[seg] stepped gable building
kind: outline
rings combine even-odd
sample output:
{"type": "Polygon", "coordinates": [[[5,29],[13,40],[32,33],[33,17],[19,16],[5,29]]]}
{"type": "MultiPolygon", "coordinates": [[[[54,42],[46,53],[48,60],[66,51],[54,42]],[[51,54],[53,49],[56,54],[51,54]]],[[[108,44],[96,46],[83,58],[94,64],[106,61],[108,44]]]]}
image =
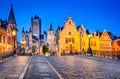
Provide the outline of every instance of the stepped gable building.
{"type": "MultiPolygon", "coordinates": [[[[65,20],[64,26],[60,28],[60,27],[57,28],[56,39],[57,39],[56,42],[56,46],[58,46],[58,52],[59,50],[58,54],[63,55],[67,54],[71,54],[72,51],[72,54],[79,53],[83,53],[81,52],[87,53],[89,46],[92,50],[94,54],[94,51],[103,51],[104,52],[109,51],[107,52],[116,51],[120,51],[120,40],[119,38],[112,40],[113,38],[113,34],[110,32],[108,32],[105,30],[102,32],[97,31],[93,33],[90,33],[89,30],[86,29],[82,24],[80,25],[76,28],[75,22],[72,21],[72,17],[70,16],[69,15],[67,23],[65,20]]],[[[99,52],[98,53],[98,55],[100,55],[99,52]]]]}
{"type": "Polygon", "coordinates": [[[80,34],[76,27],[75,22],[72,21],[72,17],[70,15],[68,18],[68,21],[66,22],[65,23],[63,27],[63,28],[60,29],[59,34],[59,53],[62,55],[67,54],[72,52],[73,54],[76,53],[80,52],[80,34]]]}
{"type": "Polygon", "coordinates": [[[83,25],[80,25],[78,28],[78,30],[80,34],[80,45],[81,51],[86,51],[86,53],[89,47],[89,43],[90,44],[90,48],[91,47],[93,51],[112,51],[112,45],[111,47],[112,41],[110,35],[110,33],[105,30],[104,29],[103,33],[97,32],[91,33],[93,34],[87,33],[87,32],[83,25]],[[90,37],[88,36],[91,35],[90,37]]]}
{"type": "Polygon", "coordinates": [[[10,12],[9,15],[8,20],[9,21],[0,19],[0,54],[1,52],[4,53],[8,53],[13,52],[14,44],[16,48],[17,46],[17,35],[14,39],[12,33],[12,32],[14,28],[17,32],[17,26],[14,13],[12,5],[11,6],[10,12]]]}

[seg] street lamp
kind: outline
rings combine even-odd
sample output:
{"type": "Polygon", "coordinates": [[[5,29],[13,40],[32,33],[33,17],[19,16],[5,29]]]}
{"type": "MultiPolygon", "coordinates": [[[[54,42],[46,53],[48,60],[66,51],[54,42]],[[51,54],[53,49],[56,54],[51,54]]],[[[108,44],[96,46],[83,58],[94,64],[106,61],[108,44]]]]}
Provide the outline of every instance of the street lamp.
{"type": "Polygon", "coordinates": [[[88,34],[89,43],[88,52],[87,50],[87,55],[91,55],[92,57],[92,50],[90,46],[90,40],[92,36],[92,34],[90,34],[89,36],[88,34]]]}
{"type": "Polygon", "coordinates": [[[12,30],[12,35],[14,39],[14,48],[13,53],[16,54],[15,43],[15,39],[17,34],[17,30],[15,29],[12,30]]]}

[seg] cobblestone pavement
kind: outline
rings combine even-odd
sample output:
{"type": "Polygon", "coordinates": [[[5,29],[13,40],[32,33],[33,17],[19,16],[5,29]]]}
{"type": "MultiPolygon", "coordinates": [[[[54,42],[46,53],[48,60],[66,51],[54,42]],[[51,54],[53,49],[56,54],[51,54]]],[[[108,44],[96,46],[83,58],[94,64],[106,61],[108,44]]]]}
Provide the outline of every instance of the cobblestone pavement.
{"type": "Polygon", "coordinates": [[[77,56],[64,56],[54,57],[50,56],[52,57],[46,57],[47,59],[54,67],[64,79],[120,79],[120,60],[116,60],[103,58],[93,57],[77,56]]]}
{"type": "Polygon", "coordinates": [[[43,57],[34,56],[32,59],[30,64],[29,65],[26,73],[24,79],[59,79],[55,72],[54,72],[48,64],[45,58],[43,57]]]}
{"type": "Polygon", "coordinates": [[[4,62],[0,63],[0,79],[18,79],[23,70],[26,65],[27,62],[30,57],[24,56],[16,56],[18,57],[14,57],[4,62]]]}

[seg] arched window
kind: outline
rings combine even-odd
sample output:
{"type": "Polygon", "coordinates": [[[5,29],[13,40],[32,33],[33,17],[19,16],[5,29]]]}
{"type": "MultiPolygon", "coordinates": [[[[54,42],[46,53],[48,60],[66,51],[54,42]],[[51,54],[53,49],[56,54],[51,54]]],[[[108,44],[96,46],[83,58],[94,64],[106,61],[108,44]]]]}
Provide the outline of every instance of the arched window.
{"type": "Polygon", "coordinates": [[[3,36],[3,43],[5,43],[5,36],[3,36]]]}

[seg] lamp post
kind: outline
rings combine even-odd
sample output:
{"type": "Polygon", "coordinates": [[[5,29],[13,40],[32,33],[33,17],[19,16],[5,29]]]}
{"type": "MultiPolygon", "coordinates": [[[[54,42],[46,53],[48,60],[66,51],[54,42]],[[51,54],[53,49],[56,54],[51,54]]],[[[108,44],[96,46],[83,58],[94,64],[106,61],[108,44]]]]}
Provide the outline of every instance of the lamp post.
{"type": "Polygon", "coordinates": [[[92,36],[92,34],[90,34],[89,36],[88,34],[89,43],[88,52],[87,50],[87,55],[93,56],[92,55],[92,50],[90,46],[90,40],[92,36]]]}
{"type": "Polygon", "coordinates": [[[15,43],[16,40],[15,39],[17,34],[17,30],[15,29],[12,30],[12,34],[14,41],[14,47],[13,54],[16,54],[16,50],[15,43]]]}

